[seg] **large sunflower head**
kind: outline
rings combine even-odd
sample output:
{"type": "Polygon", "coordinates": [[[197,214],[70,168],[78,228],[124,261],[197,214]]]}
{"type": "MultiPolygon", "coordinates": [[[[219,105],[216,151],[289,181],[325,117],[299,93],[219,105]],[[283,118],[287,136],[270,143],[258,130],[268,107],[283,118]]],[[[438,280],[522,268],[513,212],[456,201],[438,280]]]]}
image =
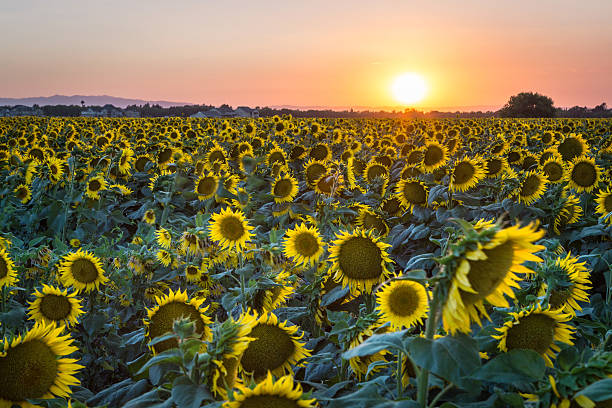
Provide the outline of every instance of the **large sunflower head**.
{"type": "Polygon", "coordinates": [[[282,375],[288,372],[292,374],[292,368],[301,360],[310,356],[310,352],[304,348],[305,343],[299,341],[303,335],[297,336],[298,326],[290,326],[285,322],[279,322],[277,317],[272,312],[259,317],[256,323],[247,335],[255,339],[249,343],[241,358],[241,368],[247,373],[252,374],[256,380],[261,381],[269,371],[275,375],[282,375]]]}
{"type": "Polygon", "coordinates": [[[427,292],[424,286],[417,282],[409,280],[392,280],[391,282],[383,286],[380,291],[376,294],[378,306],[383,321],[388,321],[393,329],[400,330],[405,327],[409,328],[417,324],[422,324],[422,320],[426,315],[429,309],[427,292]]]}
{"type": "MultiPolygon", "coordinates": [[[[186,292],[179,291],[173,292],[170,288],[168,295],[156,297],[156,303],[151,309],[147,309],[147,316],[144,320],[146,331],[146,338],[150,341],[165,334],[172,332],[174,321],[181,318],[188,318],[195,323],[195,331],[203,341],[209,341],[211,337],[211,332],[210,327],[212,320],[204,314],[209,307],[201,308],[204,299],[189,299],[186,292]]],[[[173,338],[155,344],[150,347],[153,353],[158,353],[178,346],[177,340],[173,338]]]]}
{"type": "Polygon", "coordinates": [[[272,375],[268,373],[263,381],[258,384],[252,389],[239,385],[239,393],[235,393],[232,400],[224,403],[223,408],[310,408],[316,406],[316,399],[304,399],[300,384],[295,384],[291,375],[284,376],[275,381],[272,375]]]}
{"type": "Polygon", "coordinates": [[[94,290],[98,290],[101,285],[105,284],[109,280],[105,275],[100,259],[93,254],[80,248],[75,252],[65,255],[60,263],[59,267],[60,279],[64,285],[74,287],[77,292],[90,292],[94,290]]]}
{"type": "Polygon", "coordinates": [[[525,173],[524,177],[517,192],[519,202],[529,205],[536,201],[544,194],[548,180],[546,176],[536,171],[532,171],[525,173]]]}
{"type": "Polygon", "coordinates": [[[252,228],[248,223],[244,215],[240,210],[234,211],[230,208],[226,208],[219,213],[213,214],[210,226],[210,235],[212,239],[224,249],[234,248],[240,251],[252,237],[252,228]]]}
{"type": "Polygon", "coordinates": [[[548,307],[544,309],[538,304],[517,313],[511,312],[512,320],[506,321],[501,328],[496,329],[501,333],[492,337],[499,340],[498,349],[504,352],[515,349],[531,349],[541,354],[548,366],[552,367],[552,359],[560,349],[554,342],[561,342],[569,345],[573,345],[572,337],[575,330],[572,326],[566,323],[571,320],[572,316],[561,312],[561,310],[552,310],[548,307]]]}
{"type": "Polygon", "coordinates": [[[196,180],[194,192],[197,194],[199,200],[202,201],[213,197],[217,191],[219,184],[219,180],[218,176],[214,173],[209,171],[205,174],[203,174],[196,180]]]}
{"type": "Polygon", "coordinates": [[[612,225],[612,191],[610,187],[605,190],[601,190],[598,194],[596,200],[597,206],[596,211],[604,221],[611,225],[612,225]]]}
{"type": "Polygon", "coordinates": [[[503,157],[496,156],[490,158],[486,160],[486,166],[487,170],[486,177],[491,178],[495,178],[500,176],[504,174],[508,166],[507,160],[503,157]]]}
{"type": "Polygon", "coordinates": [[[77,347],[73,346],[70,335],[60,336],[64,328],[37,322],[24,336],[14,338],[12,341],[5,340],[0,342],[0,398],[0,406],[9,407],[16,405],[27,408],[36,406],[26,401],[33,399],[52,399],[57,397],[65,398],[71,395],[70,387],[80,383],[75,374],[84,367],[75,363],[79,360],[64,357],[77,351],[77,347]]]}
{"type": "Polygon", "coordinates": [[[275,178],[272,184],[271,189],[271,193],[276,203],[292,202],[298,193],[299,192],[298,181],[290,175],[286,173],[282,172],[275,178]]]}
{"type": "Polygon", "coordinates": [[[4,248],[0,248],[0,289],[17,284],[17,273],[14,267],[14,263],[7,252],[4,248]]]}
{"type": "Polygon", "coordinates": [[[487,231],[489,237],[474,250],[467,251],[461,258],[454,273],[448,297],[443,309],[443,327],[453,335],[456,331],[469,332],[472,320],[481,325],[479,313],[489,318],[484,306],[484,300],[496,307],[510,307],[506,297],[515,298],[513,287],[518,287],[519,278],[516,273],[532,273],[534,272],[522,265],[525,261],[541,262],[541,259],[533,254],[545,248],[533,243],[544,236],[544,231],[536,231],[538,225],[533,223],[521,228],[517,226],[501,229],[495,225],[491,227],[483,227],[481,231],[487,231]]]}
{"type": "Polygon", "coordinates": [[[288,230],[283,245],[283,251],[286,257],[291,258],[298,266],[308,266],[317,263],[324,251],[324,244],[317,228],[313,226],[308,228],[304,223],[297,225],[294,229],[288,230]]]}
{"type": "Polygon", "coordinates": [[[451,181],[449,187],[450,191],[465,191],[473,187],[485,176],[486,172],[483,166],[483,164],[476,160],[471,158],[465,158],[455,163],[451,175],[451,181]]]}
{"type": "Polygon", "coordinates": [[[383,242],[373,234],[372,230],[367,232],[359,228],[352,232],[342,232],[336,235],[338,239],[334,241],[330,251],[330,259],[333,263],[330,271],[333,275],[335,281],[340,282],[345,286],[349,286],[352,294],[362,291],[370,293],[375,285],[384,281],[390,273],[388,265],[391,261],[387,252],[390,245],[383,242]]]}
{"type": "Polygon", "coordinates": [[[588,150],[588,146],[586,142],[581,135],[577,135],[572,133],[563,140],[557,147],[558,152],[562,157],[564,161],[569,162],[580,156],[584,155],[588,150]]]}
{"type": "Polygon", "coordinates": [[[309,156],[310,157],[315,160],[322,161],[326,161],[331,158],[332,154],[330,148],[326,145],[328,144],[320,143],[315,145],[310,149],[309,156]]]}
{"type": "Polygon", "coordinates": [[[601,174],[601,169],[596,164],[594,159],[584,156],[575,158],[569,165],[565,180],[569,186],[579,193],[593,191],[597,186],[600,180],[601,174]]]}
{"type": "Polygon", "coordinates": [[[77,324],[79,316],[83,313],[80,299],[76,298],[76,292],[68,293],[68,290],[42,284],[44,285],[41,291],[36,290],[34,294],[36,298],[30,303],[29,310],[29,319],[33,319],[39,323],[51,324],[55,323],[59,326],[67,325],[68,326],[77,324]]]}
{"type": "Polygon", "coordinates": [[[444,166],[448,160],[448,152],[446,146],[442,145],[435,141],[431,141],[426,143],[423,152],[423,157],[422,166],[427,172],[431,172],[440,167],[444,166]]]}
{"type": "Polygon", "coordinates": [[[427,206],[428,196],[428,189],[424,183],[416,179],[403,179],[396,185],[396,196],[404,207],[412,211],[417,206],[427,206]]]}
{"type": "Polygon", "coordinates": [[[275,147],[271,149],[267,156],[266,160],[266,164],[271,167],[274,163],[277,163],[281,165],[285,165],[286,164],[286,160],[285,153],[282,149],[276,146],[275,147]]]}

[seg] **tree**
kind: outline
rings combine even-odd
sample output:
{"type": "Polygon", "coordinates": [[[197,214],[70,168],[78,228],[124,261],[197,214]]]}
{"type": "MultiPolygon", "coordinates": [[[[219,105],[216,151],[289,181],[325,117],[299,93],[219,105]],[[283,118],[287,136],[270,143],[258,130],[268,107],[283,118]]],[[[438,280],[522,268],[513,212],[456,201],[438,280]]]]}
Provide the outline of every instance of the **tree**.
{"type": "Polygon", "coordinates": [[[511,96],[507,104],[498,112],[501,117],[510,117],[514,118],[527,117],[535,118],[536,117],[554,117],[556,112],[552,98],[537,93],[529,92],[523,92],[516,95],[511,96]]]}

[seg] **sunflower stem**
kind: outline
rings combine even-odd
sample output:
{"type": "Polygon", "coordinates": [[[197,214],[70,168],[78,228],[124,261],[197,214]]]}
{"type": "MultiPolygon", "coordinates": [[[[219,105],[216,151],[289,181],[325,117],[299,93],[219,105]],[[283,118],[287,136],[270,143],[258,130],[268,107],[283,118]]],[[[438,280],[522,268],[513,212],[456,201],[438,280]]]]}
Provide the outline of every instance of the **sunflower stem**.
{"type": "Polygon", "coordinates": [[[64,198],[64,222],[62,228],[61,242],[65,242],[66,232],[66,226],[68,222],[68,211],[70,204],[72,200],[74,184],[75,174],[76,174],[74,163],[77,159],[75,154],[72,165],[69,164],[69,168],[71,176],[70,177],[70,186],[68,196],[64,198]]]}
{"type": "Polygon", "coordinates": [[[403,386],[402,385],[402,373],[403,369],[402,364],[402,354],[403,354],[401,350],[399,350],[397,354],[397,366],[396,373],[397,395],[397,399],[400,399],[402,395],[403,386]]]}
{"type": "Polygon", "coordinates": [[[164,201],[164,208],[160,222],[160,228],[163,227],[170,213],[170,202],[175,192],[176,187],[176,183],[178,176],[179,172],[178,169],[175,173],[170,191],[167,198],[164,201]]]}
{"type": "MultiPolygon", "coordinates": [[[[433,296],[430,302],[430,310],[426,325],[425,338],[429,340],[433,339],[435,331],[437,327],[438,319],[438,312],[440,304],[440,291],[437,286],[433,296]]],[[[417,380],[417,401],[422,408],[427,407],[428,383],[429,371],[423,367],[419,373],[417,380]]]]}
{"type": "Polygon", "coordinates": [[[450,383],[436,395],[432,401],[429,406],[429,408],[431,408],[435,407],[435,405],[442,396],[452,388],[454,387],[454,383],[450,383]]]}

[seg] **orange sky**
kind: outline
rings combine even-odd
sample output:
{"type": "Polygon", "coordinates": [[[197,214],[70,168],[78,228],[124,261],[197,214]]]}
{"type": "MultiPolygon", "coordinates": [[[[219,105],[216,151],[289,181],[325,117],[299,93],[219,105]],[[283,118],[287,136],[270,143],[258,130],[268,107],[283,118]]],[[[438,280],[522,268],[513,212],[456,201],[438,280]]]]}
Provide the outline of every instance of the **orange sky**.
{"type": "Polygon", "coordinates": [[[36,0],[0,3],[0,39],[4,61],[0,65],[0,97],[46,96],[56,94],[109,95],[143,99],[254,106],[282,105],[346,107],[354,106],[385,107],[396,106],[389,87],[394,77],[404,72],[419,72],[429,83],[430,93],[418,107],[427,109],[481,106],[500,107],[510,95],[523,91],[536,91],[552,97],[557,106],[612,104],[612,1],[576,1],[552,0],[501,2],[482,1],[436,1],[429,5],[406,0],[389,1],[221,2],[186,0],[176,2],[99,0],[95,2],[36,0]]]}

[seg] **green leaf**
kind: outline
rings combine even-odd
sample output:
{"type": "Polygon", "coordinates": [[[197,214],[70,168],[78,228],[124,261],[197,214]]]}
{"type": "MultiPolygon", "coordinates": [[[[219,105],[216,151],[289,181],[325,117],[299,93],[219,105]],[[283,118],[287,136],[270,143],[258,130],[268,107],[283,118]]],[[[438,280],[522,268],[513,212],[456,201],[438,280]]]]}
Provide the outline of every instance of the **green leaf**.
{"type": "Polygon", "coordinates": [[[183,376],[176,379],[173,384],[172,391],[172,399],[178,408],[199,408],[204,400],[210,401],[214,399],[212,396],[204,385],[194,384],[188,378],[183,376]]]}
{"type": "Polygon", "coordinates": [[[165,351],[156,355],[152,358],[145,364],[142,367],[137,374],[140,374],[144,372],[149,368],[156,365],[163,364],[179,364],[182,360],[182,355],[178,349],[173,348],[165,351]]]}
{"type": "Polygon", "coordinates": [[[374,334],[358,346],[349,350],[342,355],[343,358],[348,360],[355,357],[359,357],[371,355],[383,350],[395,351],[400,350],[405,351],[402,339],[406,334],[406,330],[398,332],[394,332],[379,334],[374,334]]]}
{"type": "Polygon", "coordinates": [[[469,336],[461,334],[457,336],[449,336],[436,340],[431,340],[423,338],[415,338],[409,345],[410,356],[414,360],[416,364],[447,380],[456,384],[461,382],[462,378],[471,374],[480,368],[480,359],[476,341],[469,336]]]}
{"type": "Polygon", "coordinates": [[[530,350],[517,349],[499,355],[488,362],[479,370],[473,376],[473,378],[493,382],[501,383],[534,382],[542,378],[545,373],[545,363],[542,357],[537,352],[530,350]]]}
{"type": "Polygon", "coordinates": [[[606,378],[593,383],[588,386],[575,395],[583,395],[596,402],[612,399],[612,378],[606,378]]]}

